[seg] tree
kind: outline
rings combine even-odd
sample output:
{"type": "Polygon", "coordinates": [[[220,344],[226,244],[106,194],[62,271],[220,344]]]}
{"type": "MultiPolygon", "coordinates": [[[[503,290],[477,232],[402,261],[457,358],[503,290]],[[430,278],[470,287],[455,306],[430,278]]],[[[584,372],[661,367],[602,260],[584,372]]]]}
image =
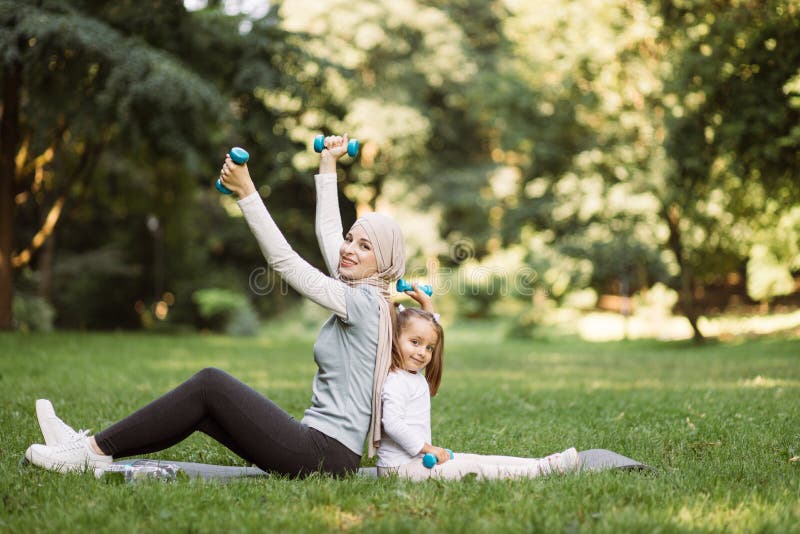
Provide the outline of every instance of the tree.
{"type": "Polygon", "coordinates": [[[640,43],[657,35],[653,18],[642,4],[610,0],[596,3],[508,2],[511,12],[502,28],[507,41],[513,44],[507,57],[498,58],[496,77],[486,79],[493,89],[481,91],[489,98],[475,98],[472,105],[500,125],[491,148],[497,163],[507,168],[506,175],[514,176],[508,193],[498,199],[498,220],[503,243],[521,242],[530,249],[528,264],[536,269],[559,270],[573,283],[553,294],[554,298],[587,284],[599,292],[618,291],[622,285],[632,292],[669,277],[657,246],[661,226],[655,215],[657,177],[664,158],[659,156],[655,119],[645,105],[647,93],[659,86],[657,67],[640,43]],[[541,267],[543,257],[551,257],[556,263],[541,267]],[[589,260],[589,273],[583,265],[589,260]]]}
{"type": "MultiPolygon", "coordinates": [[[[639,253],[633,260],[646,274],[645,285],[663,276],[680,294],[680,308],[692,326],[696,339],[702,339],[695,293],[703,285],[741,270],[752,248],[754,231],[772,226],[797,200],[798,190],[793,183],[799,161],[796,94],[798,35],[796,8],[791,2],[747,2],[733,5],[698,2],[666,2],[656,5],[610,1],[590,6],[512,3],[514,15],[506,21],[506,32],[522,51],[515,54],[516,80],[527,80],[538,100],[527,108],[549,111],[553,116],[552,126],[537,119],[537,114],[511,107],[514,141],[507,137],[497,146],[513,161],[519,161],[519,193],[501,220],[509,241],[529,230],[548,233],[551,244],[570,255],[594,259],[593,285],[603,279],[596,274],[612,271],[620,256],[596,255],[593,250],[618,248],[622,236],[639,253]],[[664,264],[653,246],[657,242],[673,257],[664,264]],[[551,134],[555,150],[546,152],[551,134]]],[[[502,96],[491,114],[505,116],[502,96]]]]}
{"type": "MultiPolygon", "coordinates": [[[[315,62],[290,42],[290,36],[278,26],[274,10],[258,20],[224,14],[218,2],[200,11],[188,12],[181,2],[102,2],[93,0],[14,2],[0,0],[0,37],[3,53],[2,177],[0,181],[0,327],[9,327],[12,273],[36,260],[41,287],[52,263],[40,249],[53,238],[57,225],[74,214],[70,224],[83,231],[64,237],[65,250],[82,251],[108,246],[109,239],[146,257],[151,253],[135,235],[145,224],[120,229],[125,213],[138,213],[141,218],[158,217],[171,252],[166,261],[176,268],[164,283],[185,282],[188,269],[199,277],[216,270],[209,267],[211,251],[199,256],[185,238],[194,235],[203,250],[213,247],[211,241],[236,246],[213,236],[220,226],[210,228],[203,236],[194,225],[182,236],[180,226],[193,218],[192,211],[209,209],[205,198],[214,200],[212,211],[224,216],[217,194],[209,189],[226,147],[238,143],[256,149],[250,169],[276,203],[286,198],[300,199],[297,208],[307,210],[311,200],[307,180],[300,180],[288,164],[303,144],[281,134],[285,123],[296,121],[297,109],[313,98],[323,111],[328,101],[311,94],[319,79],[305,70],[315,62]],[[206,193],[198,197],[194,194],[199,184],[206,193]]],[[[310,222],[290,228],[289,234],[313,236],[310,222]]],[[[127,259],[119,258],[101,264],[111,269],[127,259]]],[[[223,256],[226,263],[237,258],[230,250],[223,256]]],[[[294,217],[290,208],[279,215],[294,217]]]]}
{"type": "Polygon", "coordinates": [[[800,75],[800,23],[795,2],[769,1],[731,4],[662,2],[659,9],[664,22],[660,38],[664,62],[670,66],[660,104],[666,111],[664,124],[667,131],[665,149],[671,164],[661,212],[670,229],[669,246],[680,265],[680,304],[692,323],[696,340],[703,337],[695,321],[698,314],[694,304],[695,287],[737,269],[751,253],[754,232],[764,223],[773,224],[800,199],[795,177],[800,164],[800,114],[796,105],[797,89],[790,83],[800,75]]]}
{"type": "Polygon", "coordinates": [[[413,0],[399,2],[331,3],[310,5],[305,2],[283,2],[281,10],[287,29],[294,32],[308,32],[310,38],[303,44],[309,53],[327,58],[333,65],[340,64],[344,71],[328,66],[325,73],[327,80],[321,91],[330,94],[344,111],[344,117],[340,124],[333,123],[328,126],[355,133],[365,141],[357,172],[351,173],[354,184],[348,191],[350,197],[366,207],[373,208],[387,181],[420,186],[445,167],[459,171],[485,160],[484,132],[467,112],[468,101],[460,95],[473,79],[476,71],[473,50],[460,26],[443,7],[413,0]],[[471,154],[475,160],[464,161],[471,154]]]}

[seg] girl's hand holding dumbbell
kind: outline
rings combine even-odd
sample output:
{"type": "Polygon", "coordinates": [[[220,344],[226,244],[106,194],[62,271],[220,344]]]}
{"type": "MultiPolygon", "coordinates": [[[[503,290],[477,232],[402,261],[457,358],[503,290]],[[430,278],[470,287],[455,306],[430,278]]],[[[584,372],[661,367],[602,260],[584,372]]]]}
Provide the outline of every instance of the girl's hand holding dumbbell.
{"type": "Polygon", "coordinates": [[[420,304],[422,310],[433,314],[435,311],[431,297],[421,288],[419,283],[413,281],[412,285],[413,291],[405,291],[405,294],[412,298],[420,304]]]}
{"type": "Polygon", "coordinates": [[[246,163],[236,164],[231,158],[230,154],[226,154],[225,161],[220,172],[220,181],[223,186],[237,195],[240,199],[245,197],[256,191],[254,184],[250,176],[246,163]]]}
{"type": "Polygon", "coordinates": [[[453,457],[451,451],[447,449],[439,447],[434,446],[426,443],[420,452],[426,455],[433,455],[436,459],[436,464],[440,464],[444,463],[448,461],[453,457]]]}

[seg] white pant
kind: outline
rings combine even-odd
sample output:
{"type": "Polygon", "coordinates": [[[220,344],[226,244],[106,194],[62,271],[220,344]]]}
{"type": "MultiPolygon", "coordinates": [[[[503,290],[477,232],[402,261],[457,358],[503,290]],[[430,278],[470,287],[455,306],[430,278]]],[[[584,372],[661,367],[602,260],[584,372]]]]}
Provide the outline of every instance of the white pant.
{"type": "Polygon", "coordinates": [[[421,457],[399,467],[378,467],[378,476],[396,475],[413,480],[425,480],[431,478],[458,480],[469,474],[476,474],[477,478],[487,480],[517,478],[531,478],[558,472],[563,472],[577,468],[577,464],[565,468],[559,460],[564,453],[558,453],[542,458],[525,458],[502,456],[491,456],[454,452],[454,458],[429,469],[424,466],[421,457]]]}

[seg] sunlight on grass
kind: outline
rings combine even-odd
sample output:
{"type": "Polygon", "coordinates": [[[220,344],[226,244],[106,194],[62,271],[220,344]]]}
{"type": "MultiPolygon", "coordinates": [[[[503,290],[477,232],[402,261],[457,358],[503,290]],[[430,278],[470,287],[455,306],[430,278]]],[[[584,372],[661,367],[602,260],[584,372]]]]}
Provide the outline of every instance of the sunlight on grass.
{"type": "Polygon", "coordinates": [[[363,516],[344,511],[340,507],[330,504],[328,505],[315,506],[311,511],[311,515],[315,517],[328,528],[333,530],[346,531],[352,528],[359,527],[363,522],[363,516]]]}
{"type": "MultiPolygon", "coordinates": [[[[479,370],[456,370],[448,371],[448,379],[458,380],[469,379],[515,382],[535,383],[537,387],[542,386],[558,387],[567,385],[567,381],[563,379],[559,382],[555,382],[552,376],[547,380],[538,381],[530,372],[523,373],[518,370],[508,369],[481,369],[479,370]]],[[[563,374],[559,368],[559,374],[569,375],[569,369],[564,370],[563,374]]]]}
{"type": "MultiPolygon", "coordinates": [[[[752,532],[764,527],[780,517],[779,506],[773,503],[766,503],[757,498],[753,498],[735,503],[725,502],[713,502],[705,495],[701,502],[693,505],[684,505],[678,510],[673,519],[673,523],[679,528],[693,530],[712,530],[742,532],[752,532]]],[[[799,515],[800,505],[795,505],[794,514],[799,515]]]]}
{"type": "MultiPolygon", "coordinates": [[[[238,379],[254,389],[261,391],[292,390],[311,391],[311,380],[314,373],[313,362],[306,362],[301,365],[283,365],[279,368],[268,369],[268,363],[264,362],[257,367],[248,366],[242,369],[242,362],[216,358],[184,358],[169,359],[152,362],[148,365],[151,369],[161,372],[180,372],[181,379],[169,383],[170,388],[178,386],[181,382],[201,369],[208,367],[215,367],[231,373],[238,379]]],[[[137,391],[151,391],[150,385],[145,384],[136,385],[137,391]]]]}
{"type": "Polygon", "coordinates": [[[665,382],[659,380],[645,379],[640,380],[626,381],[614,381],[594,380],[589,383],[589,391],[600,390],[612,390],[616,391],[637,390],[663,390],[669,387],[665,382]]]}
{"type": "MultiPolygon", "coordinates": [[[[607,341],[650,338],[664,340],[674,340],[691,339],[693,334],[691,327],[684,317],[671,316],[655,317],[633,315],[628,318],[615,313],[603,312],[593,312],[585,315],[577,321],[577,333],[586,341],[607,341]]],[[[705,336],[726,338],[751,335],[763,335],[800,328],[800,310],[792,313],[749,316],[723,316],[711,318],[703,317],[698,321],[699,327],[705,336]]]]}
{"type": "Polygon", "coordinates": [[[275,346],[274,336],[270,335],[262,335],[254,337],[244,337],[242,338],[216,335],[204,337],[205,344],[211,347],[224,350],[240,349],[243,344],[252,348],[262,348],[267,349],[275,346]]]}
{"type": "Polygon", "coordinates": [[[305,377],[299,377],[295,380],[288,379],[274,376],[276,373],[271,373],[265,370],[249,370],[241,376],[241,379],[250,386],[258,390],[267,391],[271,391],[277,389],[304,390],[310,390],[310,382],[312,374],[310,373],[305,377]]]}
{"type": "Polygon", "coordinates": [[[737,386],[748,388],[780,388],[785,387],[796,388],[800,388],[800,380],[774,379],[766,378],[759,375],[751,379],[742,380],[737,383],[737,386]]]}
{"type": "Polygon", "coordinates": [[[186,356],[180,356],[180,353],[185,351],[176,350],[170,352],[170,358],[166,359],[161,359],[150,364],[153,369],[173,371],[187,371],[193,373],[207,367],[231,368],[231,361],[226,359],[217,357],[193,358],[188,357],[188,352],[186,356]]]}

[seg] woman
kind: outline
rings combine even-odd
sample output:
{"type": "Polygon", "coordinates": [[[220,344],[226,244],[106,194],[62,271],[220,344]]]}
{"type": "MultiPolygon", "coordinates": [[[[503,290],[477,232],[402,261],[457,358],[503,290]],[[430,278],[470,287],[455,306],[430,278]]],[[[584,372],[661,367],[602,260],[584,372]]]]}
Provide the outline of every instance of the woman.
{"type": "Polygon", "coordinates": [[[330,277],[313,268],[293,251],[278,229],[256,191],[246,165],[235,165],[227,156],[220,175],[223,184],[238,196],[238,203],[270,267],[300,293],[334,313],[322,327],[313,350],[318,369],[314,379],[312,404],[299,422],[262,395],[218,369],[204,369],[173,390],[94,436],[76,432],[57,417],[48,401],[37,403],[37,413],[47,444],[30,446],[24,455],[35,465],[63,472],[108,466],[114,458],[140,455],[166,449],[199,430],[211,436],[243,458],[265,470],[292,476],[303,476],[318,470],[336,475],[355,471],[359,466],[365,438],[369,432],[370,456],[380,441],[380,393],[391,362],[391,325],[388,284],[404,274],[405,256],[403,236],[396,222],[377,213],[358,218],[343,240],[336,185],[336,161],[347,151],[347,135],[326,137],[316,182],[317,194],[316,233],[330,277]]]}

